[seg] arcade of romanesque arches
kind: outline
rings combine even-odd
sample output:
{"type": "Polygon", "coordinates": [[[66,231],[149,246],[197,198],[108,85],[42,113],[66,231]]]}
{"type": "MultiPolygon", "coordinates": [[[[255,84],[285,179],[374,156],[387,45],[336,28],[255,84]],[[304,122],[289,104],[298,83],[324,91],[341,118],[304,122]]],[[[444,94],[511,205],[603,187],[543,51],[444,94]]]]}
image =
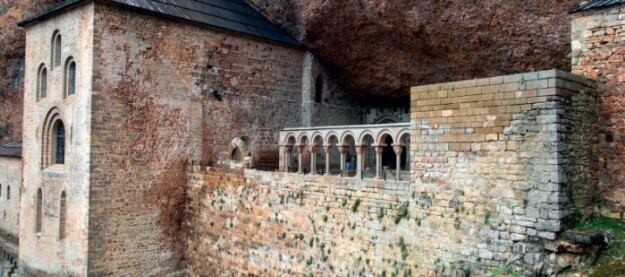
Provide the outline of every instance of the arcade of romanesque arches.
{"type": "Polygon", "coordinates": [[[388,124],[313,127],[284,129],[280,133],[280,170],[284,172],[295,172],[303,174],[337,175],[350,177],[405,180],[409,178],[410,166],[410,123],[394,123],[388,124]]]}

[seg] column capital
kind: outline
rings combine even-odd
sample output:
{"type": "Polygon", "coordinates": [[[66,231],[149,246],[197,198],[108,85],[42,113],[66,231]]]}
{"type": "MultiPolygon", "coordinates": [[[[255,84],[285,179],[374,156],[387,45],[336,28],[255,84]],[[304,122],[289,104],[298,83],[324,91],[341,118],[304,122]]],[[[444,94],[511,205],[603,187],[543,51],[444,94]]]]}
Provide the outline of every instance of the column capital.
{"type": "Polygon", "coordinates": [[[300,154],[304,152],[304,147],[305,149],[306,145],[296,145],[296,150],[298,154],[300,154]]]}
{"type": "Polygon", "coordinates": [[[402,145],[393,145],[393,149],[395,153],[397,156],[401,155],[401,154],[403,150],[402,145]]]}
{"type": "Polygon", "coordinates": [[[293,150],[293,145],[281,145],[287,153],[291,153],[293,150]]]}
{"type": "Polygon", "coordinates": [[[347,154],[349,151],[349,145],[339,145],[338,148],[340,153],[343,154],[347,154]]]}
{"type": "Polygon", "coordinates": [[[332,149],[333,145],[323,145],[323,150],[324,148],[325,153],[330,153],[332,149]]]}
{"type": "Polygon", "coordinates": [[[378,154],[382,154],[384,150],[385,144],[376,144],[378,145],[374,145],[375,152],[378,154]]]}
{"type": "Polygon", "coordinates": [[[366,146],[364,145],[356,145],[356,153],[359,155],[363,155],[364,151],[366,146]]]}
{"type": "Polygon", "coordinates": [[[320,147],[320,145],[316,144],[313,144],[309,145],[309,151],[312,153],[317,153],[320,147]]]}

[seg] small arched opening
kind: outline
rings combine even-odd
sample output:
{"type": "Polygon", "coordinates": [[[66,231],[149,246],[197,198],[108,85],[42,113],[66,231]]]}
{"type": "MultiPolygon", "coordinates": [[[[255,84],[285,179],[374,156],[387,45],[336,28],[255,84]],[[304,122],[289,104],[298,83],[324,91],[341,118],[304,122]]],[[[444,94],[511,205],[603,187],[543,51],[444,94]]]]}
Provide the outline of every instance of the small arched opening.
{"type": "Polygon", "coordinates": [[[297,170],[297,155],[295,147],[296,141],[295,137],[291,136],[289,137],[288,137],[286,142],[286,146],[288,150],[285,154],[287,156],[286,165],[286,172],[296,172],[297,170]]]}
{"type": "Polygon", "coordinates": [[[323,138],[319,135],[315,136],[314,135],[313,142],[314,154],[315,158],[314,162],[315,166],[314,171],[313,173],[318,174],[324,174],[325,172],[325,152],[323,148],[323,138]]]}
{"type": "Polygon", "coordinates": [[[53,123],[51,135],[51,158],[53,164],[64,164],[65,160],[65,130],[63,122],[60,120],[58,120],[53,123]]]}
{"type": "Polygon", "coordinates": [[[35,218],[35,232],[37,233],[41,233],[42,229],[43,211],[43,200],[42,189],[40,188],[37,190],[35,202],[36,203],[35,218]]]}
{"type": "Polygon", "coordinates": [[[384,176],[389,173],[395,172],[396,166],[396,155],[393,148],[393,144],[394,142],[392,136],[387,134],[383,134],[380,139],[380,146],[383,147],[381,158],[381,164],[383,172],[382,172],[384,176]]]}
{"type": "Polygon", "coordinates": [[[362,138],[361,144],[363,148],[363,177],[375,177],[375,168],[376,164],[375,155],[375,150],[373,146],[374,142],[373,135],[367,134],[362,138]]]}
{"type": "Polygon", "coordinates": [[[340,153],[337,146],[338,144],[338,138],[332,134],[328,139],[326,146],[328,149],[326,154],[330,158],[326,158],[328,165],[326,165],[328,175],[336,175],[340,174],[340,153]]]}
{"type": "Polygon", "coordinates": [[[315,92],[314,99],[315,103],[319,104],[322,103],[323,99],[323,89],[324,84],[323,77],[320,75],[318,75],[315,82],[315,92]]]}
{"type": "Polygon", "coordinates": [[[357,159],[356,151],[355,146],[355,139],[351,134],[347,134],[343,139],[342,143],[344,159],[344,174],[348,176],[352,176],[356,175],[357,159]]]}

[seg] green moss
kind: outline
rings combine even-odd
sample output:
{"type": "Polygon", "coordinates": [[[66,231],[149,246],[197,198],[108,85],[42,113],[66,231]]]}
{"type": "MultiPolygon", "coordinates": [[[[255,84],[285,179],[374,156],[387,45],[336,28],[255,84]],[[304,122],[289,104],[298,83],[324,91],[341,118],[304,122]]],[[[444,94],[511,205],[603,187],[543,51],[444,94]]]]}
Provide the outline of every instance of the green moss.
{"type": "Polygon", "coordinates": [[[328,216],[327,215],[323,215],[322,220],[324,221],[322,222],[327,222],[328,218],[328,216]]]}
{"type": "Polygon", "coordinates": [[[357,212],[359,206],[361,202],[362,201],[358,198],[359,199],[356,199],[352,207],[352,212],[355,212],[353,213],[357,212]]]}
{"type": "Polygon", "coordinates": [[[615,276],[625,276],[625,222],[617,219],[599,217],[593,219],[587,220],[576,225],[573,229],[584,231],[596,231],[608,233],[613,237],[613,242],[607,249],[602,252],[593,266],[588,269],[589,273],[588,276],[592,277],[615,276]]]}
{"type": "Polygon", "coordinates": [[[407,246],[406,245],[403,237],[400,237],[399,245],[401,253],[402,259],[403,260],[405,261],[408,256],[409,255],[407,246]]]}
{"type": "Polygon", "coordinates": [[[397,215],[395,218],[395,224],[397,224],[404,218],[408,217],[408,210],[409,202],[405,201],[407,202],[404,202],[399,206],[397,215]]]}
{"type": "Polygon", "coordinates": [[[380,207],[378,210],[377,217],[380,221],[385,215],[385,211],[384,208],[380,207]]]}

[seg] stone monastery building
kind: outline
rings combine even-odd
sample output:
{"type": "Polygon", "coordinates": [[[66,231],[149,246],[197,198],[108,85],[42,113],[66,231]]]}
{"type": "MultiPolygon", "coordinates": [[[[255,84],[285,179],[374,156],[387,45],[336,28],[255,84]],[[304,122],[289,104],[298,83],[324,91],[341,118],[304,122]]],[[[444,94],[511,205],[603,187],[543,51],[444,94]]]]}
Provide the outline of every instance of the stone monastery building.
{"type": "Polygon", "coordinates": [[[609,101],[623,103],[625,28],[625,0],[595,0],[572,8],[573,73],[552,70],[412,87],[405,104],[365,104],[342,89],[320,59],[242,0],[68,0],[19,23],[26,31],[26,62],[23,141],[0,149],[0,252],[12,265],[11,272],[26,276],[313,276],[482,276],[502,265],[528,275],[548,275],[574,270],[586,253],[596,250],[595,241],[579,241],[567,230],[577,219],[597,212],[598,201],[616,208],[606,212],[618,215],[625,206],[623,164],[600,164],[599,157],[623,161],[625,150],[613,145],[625,132],[621,123],[606,131],[598,127],[602,119],[623,123],[625,104],[606,106],[609,101]],[[608,194],[598,193],[606,186],[611,188],[608,194]]]}

